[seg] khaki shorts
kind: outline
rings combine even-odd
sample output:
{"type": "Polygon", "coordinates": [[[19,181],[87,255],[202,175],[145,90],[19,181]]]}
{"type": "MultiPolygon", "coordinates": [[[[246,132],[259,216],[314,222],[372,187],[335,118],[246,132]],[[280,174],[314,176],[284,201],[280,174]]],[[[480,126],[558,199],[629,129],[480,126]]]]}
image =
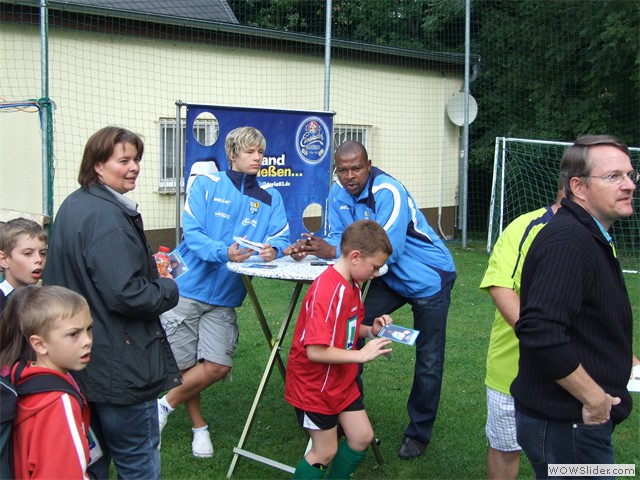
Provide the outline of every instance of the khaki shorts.
{"type": "Polygon", "coordinates": [[[225,366],[232,367],[238,339],[238,329],[235,309],[231,307],[221,307],[180,296],[178,305],[170,311],[163,313],[160,317],[174,356],[180,370],[185,370],[192,367],[198,362],[204,360],[225,366]]]}

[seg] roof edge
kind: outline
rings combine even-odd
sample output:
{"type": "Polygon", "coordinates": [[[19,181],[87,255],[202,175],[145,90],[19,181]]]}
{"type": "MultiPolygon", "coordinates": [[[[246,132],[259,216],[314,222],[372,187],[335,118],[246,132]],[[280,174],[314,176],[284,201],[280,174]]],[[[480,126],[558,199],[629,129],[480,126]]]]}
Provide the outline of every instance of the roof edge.
{"type": "MultiPolygon", "coordinates": [[[[281,31],[222,22],[206,21],[189,18],[180,18],[172,16],[109,8],[54,0],[48,2],[48,9],[76,13],[101,15],[111,17],[177,26],[188,28],[197,28],[264,38],[273,38],[281,40],[318,45],[325,45],[325,38],[314,35],[281,31]]],[[[362,51],[384,55],[404,57],[454,65],[465,65],[465,54],[429,51],[423,51],[378,45],[361,42],[332,39],[331,44],[333,48],[362,51]]],[[[0,3],[4,3],[34,7],[40,7],[40,2],[36,0],[1,1],[0,3]]],[[[470,55],[470,61],[472,65],[477,67],[480,62],[480,55],[470,55]]]]}

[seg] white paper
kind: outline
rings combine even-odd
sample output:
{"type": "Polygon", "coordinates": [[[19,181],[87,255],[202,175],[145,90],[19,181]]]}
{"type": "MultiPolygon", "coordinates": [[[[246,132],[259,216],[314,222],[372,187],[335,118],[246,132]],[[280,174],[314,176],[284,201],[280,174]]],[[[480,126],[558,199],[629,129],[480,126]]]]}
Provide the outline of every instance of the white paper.
{"type": "Polygon", "coordinates": [[[632,370],[633,377],[628,382],[627,388],[629,392],[640,392],[640,365],[635,365],[632,370]]]}
{"type": "Polygon", "coordinates": [[[628,383],[627,388],[629,392],[640,392],[640,378],[632,378],[634,379],[630,379],[628,383]]]}
{"type": "Polygon", "coordinates": [[[257,252],[259,252],[263,249],[263,245],[262,243],[254,242],[248,240],[237,236],[232,237],[236,243],[237,242],[240,246],[248,248],[253,250],[257,252]]]}
{"type": "Polygon", "coordinates": [[[103,456],[103,452],[99,443],[96,438],[94,433],[91,427],[89,427],[88,435],[88,439],[90,452],[90,458],[89,465],[93,464],[99,459],[103,456]]]}

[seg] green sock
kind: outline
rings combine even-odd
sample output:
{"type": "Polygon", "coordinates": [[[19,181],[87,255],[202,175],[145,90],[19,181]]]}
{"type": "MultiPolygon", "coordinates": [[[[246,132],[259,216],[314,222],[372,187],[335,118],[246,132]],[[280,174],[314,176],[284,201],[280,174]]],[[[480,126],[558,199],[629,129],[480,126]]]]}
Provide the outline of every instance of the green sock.
{"type": "Polygon", "coordinates": [[[303,457],[298,464],[294,473],[293,479],[303,479],[308,480],[323,479],[326,470],[318,468],[309,464],[304,457],[303,457]]]}
{"type": "Polygon", "coordinates": [[[367,452],[367,450],[360,452],[354,450],[349,446],[347,441],[343,440],[340,444],[336,455],[333,460],[331,467],[328,474],[327,479],[349,479],[364,458],[367,452]]]}

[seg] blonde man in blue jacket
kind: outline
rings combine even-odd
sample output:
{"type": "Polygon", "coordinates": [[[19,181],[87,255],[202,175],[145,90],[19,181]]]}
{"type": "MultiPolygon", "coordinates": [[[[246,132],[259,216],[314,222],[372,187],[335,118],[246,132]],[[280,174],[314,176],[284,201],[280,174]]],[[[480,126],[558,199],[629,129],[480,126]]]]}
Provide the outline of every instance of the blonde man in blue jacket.
{"type": "Polygon", "coordinates": [[[176,279],[180,292],[179,305],[161,317],[175,357],[183,376],[183,383],[170,391],[158,401],[160,430],[166,424],[169,414],[183,402],[191,419],[193,432],[192,455],[201,458],[212,458],[214,451],[207,425],[200,410],[200,392],[226,376],[231,370],[238,337],[235,308],[241,305],[246,293],[241,277],[225,268],[227,261],[242,262],[257,252],[240,246],[233,238],[238,237],[264,244],[259,256],[267,262],[280,256],[289,243],[289,226],[281,195],[273,188],[263,188],[256,178],[262,163],[266,142],[261,132],[252,127],[240,127],[231,131],[226,138],[225,147],[229,163],[229,170],[196,176],[189,191],[183,214],[183,239],[177,248],[188,270],[176,279]]]}

